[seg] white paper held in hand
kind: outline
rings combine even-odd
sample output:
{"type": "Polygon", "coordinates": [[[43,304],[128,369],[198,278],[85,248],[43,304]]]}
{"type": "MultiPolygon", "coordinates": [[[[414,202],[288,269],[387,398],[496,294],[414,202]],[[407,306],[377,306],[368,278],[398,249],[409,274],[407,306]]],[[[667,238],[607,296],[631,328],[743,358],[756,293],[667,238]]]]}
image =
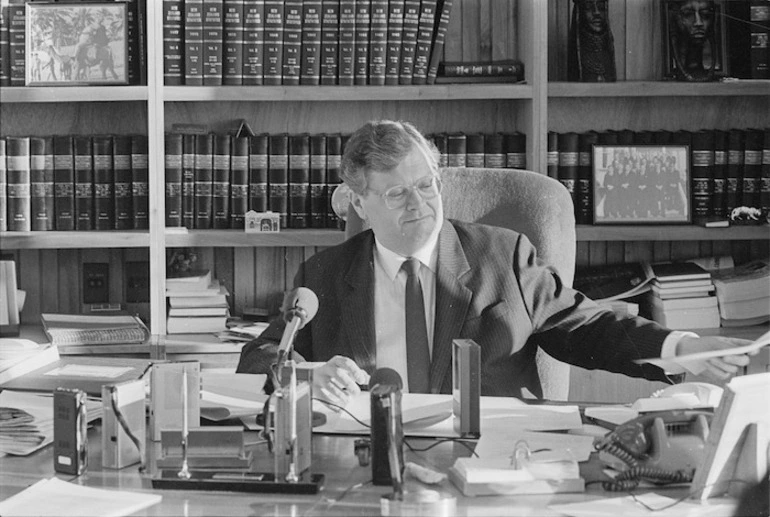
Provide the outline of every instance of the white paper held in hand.
{"type": "Polygon", "coordinates": [[[738,347],[707,351],[681,356],[676,356],[664,359],[656,358],[638,359],[633,362],[638,364],[647,363],[665,368],[669,364],[673,363],[680,364],[686,363],[739,354],[747,354],[758,350],[766,346],[770,345],[770,331],[768,331],[753,342],[747,345],[738,347]]]}

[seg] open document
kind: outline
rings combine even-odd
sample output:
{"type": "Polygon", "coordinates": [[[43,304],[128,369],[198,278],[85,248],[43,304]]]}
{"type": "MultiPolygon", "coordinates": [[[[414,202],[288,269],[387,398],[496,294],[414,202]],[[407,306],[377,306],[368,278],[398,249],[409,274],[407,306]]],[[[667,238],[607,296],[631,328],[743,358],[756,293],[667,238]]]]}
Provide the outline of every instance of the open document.
{"type": "Polygon", "coordinates": [[[657,358],[639,359],[635,360],[636,363],[649,363],[664,368],[673,363],[682,365],[695,361],[701,361],[714,358],[737,354],[748,354],[755,352],[764,347],[770,345],[770,331],[768,331],[753,342],[744,346],[707,351],[681,356],[677,356],[664,359],[657,358]]]}

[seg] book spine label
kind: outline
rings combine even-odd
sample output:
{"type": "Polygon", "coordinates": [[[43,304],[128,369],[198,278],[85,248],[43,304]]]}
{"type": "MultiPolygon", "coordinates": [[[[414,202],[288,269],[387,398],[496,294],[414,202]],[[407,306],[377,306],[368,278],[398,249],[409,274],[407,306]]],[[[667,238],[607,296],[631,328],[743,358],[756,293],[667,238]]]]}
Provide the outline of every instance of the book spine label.
{"type": "Polygon", "coordinates": [[[30,166],[32,231],[39,231],[53,230],[55,217],[54,204],[53,159],[53,142],[52,137],[30,137],[30,166]]]}
{"type": "Polygon", "coordinates": [[[287,134],[270,134],[269,139],[268,181],[269,195],[269,210],[279,214],[281,228],[288,228],[288,143],[289,138],[287,134]]]}
{"type": "Polygon", "coordinates": [[[99,136],[92,137],[93,154],[94,206],[94,230],[114,230],[114,177],[112,136],[99,136]]]}
{"type": "Polygon", "coordinates": [[[223,33],[224,29],[223,20],[223,11],[224,9],[223,0],[204,0],[203,29],[203,45],[204,49],[203,56],[204,63],[203,68],[203,84],[209,86],[215,86],[222,85],[223,77],[223,33]]]}
{"type": "Polygon", "coordinates": [[[267,134],[261,134],[250,137],[249,176],[249,209],[259,213],[266,212],[268,208],[268,138],[267,134]]]}
{"type": "Polygon", "coordinates": [[[768,40],[770,39],[770,2],[763,0],[751,0],[749,9],[750,27],[750,44],[751,74],[753,79],[770,79],[770,44],[768,40]]]}
{"type": "Polygon", "coordinates": [[[243,73],[244,63],[243,59],[244,39],[244,11],[245,7],[244,0],[224,0],[223,43],[223,69],[222,73],[224,85],[243,85],[243,73]]]}
{"type": "Polygon", "coordinates": [[[140,54],[140,39],[142,36],[139,25],[141,20],[139,12],[140,6],[139,0],[126,0],[126,7],[127,45],[127,69],[128,83],[132,85],[142,84],[142,75],[141,68],[144,64],[140,54]]]}
{"type": "Polygon", "coordinates": [[[284,42],[283,47],[282,84],[287,85],[296,85],[300,84],[301,51],[302,43],[302,22],[303,0],[285,0],[284,5],[284,42]]]}
{"type": "Polygon", "coordinates": [[[244,0],[245,4],[244,20],[243,79],[243,85],[261,85],[263,81],[264,41],[264,21],[265,5],[264,0],[244,0]]]}
{"type": "Polygon", "coordinates": [[[75,195],[76,217],[76,230],[81,231],[94,230],[93,217],[94,204],[93,201],[93,178],[92,143],[91,137],[87,136],[77,136],[73,137],[74,147],[75,169],[75,195]]]}
{"type": "MultiPolygon", "coordinates": [[[[11,68],[10,33],[9,3],[3,0],[0,4],[0,86],[10,86],[11,68]]],[[[5,220],[3,214],[3,220],[5,220]]]]}
{"type": "Polygon", "coordinates": [[[354,71],[354,85],[366,85],[368,80],[369,58],[369,48],[371,13],[371,0],[355,0],[355,26],[354,71]]]}
{"type": "Polygon", "coordinates": [[[177,133],[167,133],[165,136],[165,227],[178,227],[182,226],[182,170],[183,144],[182,135],[177,133]]]}
{"type": "Polygon", "coordinates": [[[117,230],[128,230],[133,228],[132,207],[132,181],[131,158],[131,141],[129,136],[123,135],[113,135],[113,142],[114,193],[114,228],[117,230]]]}
{"type": "Polygon", "coordinates": [[[149,177],[148,140],[146,135],[132,135],[131,140],[132,201],[134,229],[149,229],[149,177]]]}
{"type": "Polygon", "coordinates": [[[388,0],[371,0],[371,10],[369,60],[369,85],[385,85],[386,61],[388,30],[388,0]]]}
{"type": "Polygon", "coordinates": [[[404,0],[390,0],[388,7],[387,32],[385,83],[387,85],[399,85],[399,80],[400,63],[404,20],[404,0]]]}
{"type": "Polygon", "coordinates": [[[183,134],[182,139],[182,225],[190,230],[195,228],[195,134],[183,134]]]}
{"type": "Polygon", "coordinates": [[[305,85],[316,85],[320,84],[321,53],[321,40],[322,36],[321,19],[321,0],[304,0],[301,32],[302,36],[301,57],[300,84],[305,85]]]}
{"type": "Polygon", "coordinates": [[[340,0],[339,23],[339,71],[338,84],[345,86],[354,85],[355,67],[356,19],[356,7],[355,0],[340,0]]]}
{"type": "Polygon", "coordinates": [[[164,66],[164,84],[169,86],[180,85],[184,84],[183,47],[184,36],[183,31],[184,0],[163,0],[163,44],[164,66]]]}
{"type": "Polygon", "coordinates": [[[230,228],[237,229],[244,229],[245,215],[248,209],[249,151],[249,137],[245,136],[233,137],[232,142],[231,164],[230,201],[230,228]]]}
{"type": "Polygon", "coordinates": [[[692,159],[692,180],[693,222],[698,223],[704,222],[712,215],[711,204],[713,188],[714,140],[713,131],[698,131],[693,134],[691,155],[692,159]]]}
{"type": "Polygon", "coordinates": [[[184,0],[185,17],[184,20],[184,41],[185,85],[203,85],[204,55],[204,43],[203,12],[204,4],[203,0],[184,0]]]}
{"type": "Polygon", "coordinates": [[[8,12],[9,22],[9,42],[10,64],[10,86],[24,86],[26,81],[25,74],[25,61],[26,53],[25,46],[26,42],[25,27],[26,10],[25,3],[16,1],[10,4],[8,12]]]}
{"type": "Polygon", "coordinates": [[[427,74],[433,38],[433,31],[436,12],[436,0],[422,0],[421,5],[418,27],[417,44],[415,52],[413,75],[412,84],[422,85],[427,83],[427,74]]]}
{"type": "Polygon", "coordinates": [[[284,56],[284,2],[281,0],[265,0],[264,41],[264,75],[263,84],[268,85],[281,85],[282,79],[284,56]]]}
{"type": "Polygon", "coordinates": [[[514,77],[518,80],[523,80],[524,76],[523,62],[517,61],[510,61],[503,63],[467,63],[445,62],[441,64],[440,71],[441,75],[448,77],[476,77],[503,76],[514,77]]]}
{"type": "Polygon", "coordinates": [[[417,43],[419,23],[420,19],[420,0],[404,0],[404,12],[400,63],[399,84],[404,85],[408,85],[412,84],[417,43]]]}
{"type": "Polygon", "coordinates": [[[322,0],[322,14],[321,49],[320,84],[325,85],[336,85],[338,73],[339,34],[340,30],[339,23],[339,14],[340,4],[339,0],[322,0]]]}
{"type": "Polygon", "coordinates": [[[230,227],[229,215],[230,211],[229,203],[230,193],[231,139],[230,135],[224,134],[216,134],[214,138],[213,171],[212,197],[213,207],[213,228],[218,229],[226,229],[230,227]]]}
{"type": "Polygon", "coordinates": [[[203,135],[196,135],[195,150],[195,229],[208,229],[212,228],[213,220],[212,208],[213,180],[213,154],[214,146],[212,133],[203,135]]]}

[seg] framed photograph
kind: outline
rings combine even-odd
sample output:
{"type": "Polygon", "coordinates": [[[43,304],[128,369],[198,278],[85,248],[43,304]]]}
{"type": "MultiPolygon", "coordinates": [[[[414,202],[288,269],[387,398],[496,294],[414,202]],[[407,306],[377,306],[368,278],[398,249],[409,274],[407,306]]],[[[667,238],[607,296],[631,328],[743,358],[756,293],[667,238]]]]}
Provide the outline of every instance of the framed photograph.
{"type": "Polygon", "coordinates": [[[724,0],[662,0],[662,21],[664,78],[697,82],[715,80],[728,73],[725,13],[724,0]]]}
{"type": "Polygon", "coordinates": [[[25,53],[25,84],[29,86],[45,85],[49,86],[88,85],[119,85],[128,83],[127,62],[127,8],[125,2],[82,2],[61,1],[54,3],[27,3],[25,23],[26,46],[25,53]]]}
{"type": "Polygon", "coordinates": [[[593,161],[592,182],[594,190],[593,216],[595,224],[660,224],[664,223],[679,224],[691,222],[690,181],[690,162],[689,145],[594,145],[593,150],[593,161]]]}

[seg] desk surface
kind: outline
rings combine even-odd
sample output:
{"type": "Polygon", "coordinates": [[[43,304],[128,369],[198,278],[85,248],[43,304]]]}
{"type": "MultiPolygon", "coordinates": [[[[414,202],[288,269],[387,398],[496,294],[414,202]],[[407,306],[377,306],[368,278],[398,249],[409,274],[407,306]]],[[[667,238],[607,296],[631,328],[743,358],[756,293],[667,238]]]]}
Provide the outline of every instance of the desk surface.
{"type": "MultiPolygon", "coordinates": [[[[194,516],[217,515],[237,516],[256,515],[316,515],[327,516],[380,515],[380,497],[391,492],[390,487],[377,487],[367,484],[359,488],[350,488],[371,479],[371,468],[359,466],[353,448],[354,437],[313,435],[313,472],[326,474],[323,490],[317,495],[290,495],[162,490],[154,492],[163,494],[162,502],[137,514],[151,516],[194,516]]],[[[118,489],[128,491],[153,492],[150,473],[139,474],[137,464],[120,470],[102,469],[101,464],[100,439],[101,427],[97,425],[89,434],[89,467],[85,474],[76,479],[68,475],[54,474],[52,445],[28,457],[0,457],[0,500],[6,499],[41,479],[56,476],[63,480],[93,487],[118,489]]],[[[585,493],[544,495],[463,498],[448,479],[438,486],[422,485],[414,480],[408,480],[407,489],[423,487],[457,496],[457,516],[523,515],[563,515],[549,509],[547,505],[586,501],[620,495],[606,492],[597,485],[589,485],[585,493]]],[[[405,460],[444,471],[453,464],[455,457],[470,455],[464,444],[446,442],[423,452],[413,452],[405,447],[405,460]]],[[[264,445],[254,445],[255,471],[271,471],[271,462],[264,445]]],[[[682,488],[655,491],[665,496],[677,498],[687,494],[682,488]]],[[[433,444],[433,439],[408,439],[416,450],[433,444]]],[[[257,441],[257,433],[248,433],[247,441],[257,441]]],[[[725,503],[724,499],[715,499],[706,504],[725,503]]],[[[147,449],[153,451],[154,444],[147,449]]]]}

